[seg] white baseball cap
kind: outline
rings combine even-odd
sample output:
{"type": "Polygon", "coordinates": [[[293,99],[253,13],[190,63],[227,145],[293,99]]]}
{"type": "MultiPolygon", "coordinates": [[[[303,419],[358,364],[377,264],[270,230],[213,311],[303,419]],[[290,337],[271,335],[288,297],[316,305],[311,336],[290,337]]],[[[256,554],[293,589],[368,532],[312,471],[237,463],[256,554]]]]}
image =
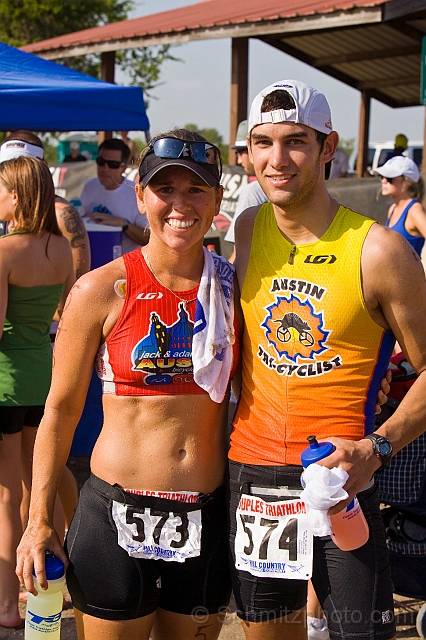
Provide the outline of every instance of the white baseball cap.
{"type": "Polygon", "coordinates": [[[247,120],[244,120],[239,123],[237,131],[235,145],[231,148],[236,149],[247,149],[248,122],[247,120]]]}
{"type": "Polygon", "coordinates": [[[414,182],[418,182],[420,178],[420,173],[418,168],[414,161],[405,156],[394,156],[387,161],[384,165],[378,167],[377,172],[380,176],[387,178],[395,178],[400,176],[404,176],[414,182]]]}
{"type": "Polygon", "coordinates": [[[0,162],[2,162],[22,156],[33,157],[43,159],[44,155],[43,148],[21,140],[8,140],[1,145],[0,150],[0,162]]]}
{"type": "Polygon", "coordinates": [[[288,79],[290,80],[278,81],[262,90],[254,99],[251,106],[249,117],[249,133],[257,125],[265,123],[269,123],[292,122],[305,125],[328,135],[332,130],[331,111],[328,102],[324,95],[313,88],[300,81],[288,79]],[[278,109],[273,111],[265,112],[261,111],[262,104],[265,97],[276,90],[283,90],[288,92],[292,97],[295,103],[295,109],[278,109]]]}

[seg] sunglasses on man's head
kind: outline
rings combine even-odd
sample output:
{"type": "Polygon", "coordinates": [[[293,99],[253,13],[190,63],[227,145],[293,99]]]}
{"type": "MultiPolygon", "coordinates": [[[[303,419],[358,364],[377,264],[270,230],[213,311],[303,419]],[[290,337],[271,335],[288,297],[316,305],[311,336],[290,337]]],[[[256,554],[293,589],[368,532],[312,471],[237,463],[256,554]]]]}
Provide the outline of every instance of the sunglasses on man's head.
{"type": "Polygon", "coordinates": [[[107,160],[100,156],[96,158],[96,162],[98,166],[103,166],[107,165],[111,169],[117,169],[123,164],[121,161],[115,160],[107,160]]]}

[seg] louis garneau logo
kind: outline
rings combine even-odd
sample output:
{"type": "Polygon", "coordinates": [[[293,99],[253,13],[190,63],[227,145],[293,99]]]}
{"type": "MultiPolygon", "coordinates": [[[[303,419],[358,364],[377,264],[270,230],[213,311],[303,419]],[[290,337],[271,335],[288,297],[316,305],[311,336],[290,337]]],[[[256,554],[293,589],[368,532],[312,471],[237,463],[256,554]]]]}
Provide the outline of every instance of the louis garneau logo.
{"type": "Polygon", "coordinates": [[[326,255],[308,255],[304,261],[304,263],[313,264],[332,264],[337,261],[337,257],[333,254],[328,254],[330,255],[324,254],[326,255]]]}
{"type": "Polygon", "coordinates": [[[136,299],[141,300],[147,300],[160,299],[164,296],[162,292],[150,292],[144,293],[146,292],[142,293],[139,293],[136,297],[136,299]]]}

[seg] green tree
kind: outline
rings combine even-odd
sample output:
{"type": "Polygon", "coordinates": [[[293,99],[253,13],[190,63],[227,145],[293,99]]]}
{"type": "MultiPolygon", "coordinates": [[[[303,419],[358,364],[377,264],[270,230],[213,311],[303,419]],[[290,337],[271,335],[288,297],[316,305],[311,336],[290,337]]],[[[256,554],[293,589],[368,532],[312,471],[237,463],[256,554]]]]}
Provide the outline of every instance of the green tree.
{"type": "Polygon", "coordinates": [[[355,147],[355,138],[345,139],[341,139],[340,137],[339,142],[339,148],[346,152],[348,156],[349,158],[351,154],[355,147]]]}
{"type": "Polygon", "coordinates": [[[184,124],[184,128],[198,133],[206,138],[210,142],[217,146],[221,152],[223,164],[227,164],[228,160],[228,145],[224,143],[222,135],[214,128],[199,128],[196,124],[190,123],[185,125],[184,124]]]}
{"type": "Polygon", "coordinates": [[[129,10],[134,6],[131,0],[81,0],[0,0],[0,40],[15,47],[76,31],[105,24],[111,22],[125,19],[129,10]]]}
{"type": "Polygon", "coordinates": [[[44,153],[44,158],[49,165],[57,163],[58,157],[57,136],[44,132],[39,134],[41,139],[43,143],[44,153]]]}
{"type": "Polygon", "coordinates": [[[146,146],[146,142],[140,138],[135,138],[133,139],[136,145],[136,147],[139,153],[141,153],[146,146]]]}
{"type": "MultiPolygon", "coordinates": [[[[63,0],[0,0],[0,41],[16,47],[69,33],[127,19],[128,12],[135,6],[131,0],[63,0]]],[[[142,87],[147,96],[159,82],[161,64],[166,60],[178,60],[170,54],[170,44],[158,47],[142,48],[117,52],[117,65],[130,75],[131,83],[142,87]]],[[[100,54],[61,59],[57,62],[96,77],[100,76],[100,54]]]]}

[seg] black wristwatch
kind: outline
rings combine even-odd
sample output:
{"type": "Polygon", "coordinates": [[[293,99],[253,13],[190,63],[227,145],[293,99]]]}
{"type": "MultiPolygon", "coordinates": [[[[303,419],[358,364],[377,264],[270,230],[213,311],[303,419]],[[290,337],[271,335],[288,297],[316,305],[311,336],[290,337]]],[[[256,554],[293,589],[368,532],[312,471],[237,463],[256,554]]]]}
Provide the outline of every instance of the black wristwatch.
{"type": "Polygon", "coordinates": [[[372,433],[364,437],[372,441],[374,454],[381,462],[382,468],[388,466],[391,460],[393,448],[390,440],[385,437],[375,433],[372,433]]]}
{"type": "Polygon", "coordinates": [[[122,232],[128,231],[127,230],[129,227],[131,223],[130,223],[126,218],[125,223],[122,228],[122,232]]]}

